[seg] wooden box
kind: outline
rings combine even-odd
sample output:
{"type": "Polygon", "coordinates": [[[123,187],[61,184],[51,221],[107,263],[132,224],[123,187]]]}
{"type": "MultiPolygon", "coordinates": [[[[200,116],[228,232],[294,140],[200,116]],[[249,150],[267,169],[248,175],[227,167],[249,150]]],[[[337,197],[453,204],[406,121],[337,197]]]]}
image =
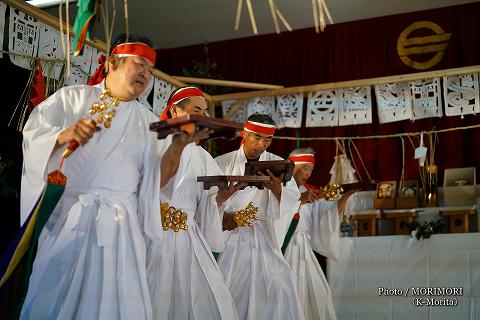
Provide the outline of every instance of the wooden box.
{"type": "Polygon", "coordinates": [[[476,214],[476,210],[471,209],[469,210],[450,210],[440,211],[439,215],[444,216],[449,218],[449,233],[467,233],[470,231],[469,226],[469,216],[472,216],[476,214]]]}
{"type": "Polygon", "coordinates": [[[351,217],[352,219],[357,221],[357,232],[358,236],[376,236],[377,234],[377,220],[381,218],[381,213],[372,213],[370,214],[364,214],[352,215],[351,217]]]}
{"type": "Polygon", "coordinates": [[[377,182],[376,197],[374,200],[374,209],[394,209],[396,206],[396,181],[383,181],[378,183],[377,182]]]}
{"type": "Polygon", "coordinates": [[[396,209],[407,209],[414,208],[418,207],[418,181],[414,180],[410,180],[404,182],[402,186],[400,186],[397,194],[396,203],[396,209]]]}
{"type": "Polygon", "coordinates": [[[416,214],[415,210],[409,210],[405,211],[401,210],[395,210],[395,212],[384,212],[383,214],[384,218],[389,219],[393,219],[394,221],[394,234],[397,235],[408,235],[410,234],[410,230],[407,225],[407,223],[412,223],[416,216],[416,214]]]}
{"type": "Polygon", "coordinates": [[[279,177],[283,175],[282,181],[284,185],[291,180],[293,175],[293,171],[295,166],[294,162],[290,160],[275,160],[271,161],[250,161],[245,164],[245,175],[256,175],[261,171],[264,175],[268,175],[267,168],[275,177],[279,177]]]}
{"type": "Polygon", "coordinates": [[[472,205],[476,203],[476,167],[468,167],[466,168],[459,168],[445,169],[444,176],[443,193],[444,191],[444,202],[445,206],[457,206],[472,205]]]}

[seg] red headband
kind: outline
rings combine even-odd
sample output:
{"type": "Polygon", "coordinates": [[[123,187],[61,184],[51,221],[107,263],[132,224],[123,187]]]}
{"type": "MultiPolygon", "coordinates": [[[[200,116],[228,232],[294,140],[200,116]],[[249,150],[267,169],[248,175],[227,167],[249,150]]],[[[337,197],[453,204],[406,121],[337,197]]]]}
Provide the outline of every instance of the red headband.
{"type": "Polygon", "coordinates": [[[178,103],[184,99],[192,97],[201,97],[205,98],[203,92],[199,89],[195,87],[184,87],[179,89],[175,92],[175,93],[169,100],[160,117],[160,120],[166,120],[172,116],[168,114],[170,109],[173,105],[178,103]]]}
{"type": "Polygon", "coordinates": [[[247,121],[244,126],[243,130],[240,134],[242,137],[241,145],[245,144],[245,138],[244,133],[246,132],[250,132],[259,134],[267,136],[273,136],[274,133],[276,129],[277,128],[273,125],[250,121],[247,121]]]}
{"type": "Polygon", "coordinates": [[[288,158],[290,160],[291,160],[297,164],[308,163],[315,164],[315,159],[313,154],[296,154],[298,155],[293,155],[288,158]]]}
{"type": "MultiPolygon", "coordinates": [[[[156,54],[155,50],[146,44],[142,43],[123,43],[116,46],[112,51],[111,55],[118,55],[119,57],[132,56],[138,56],[143,57],[151,62],[155,65],[156,58],[156,54]]],[[[92,76],[87,83],[89,85],[95,85],[99,83],[103,80],[104,76],[105,62],[105,57],[103,54],[99,56],[98,61],[100,64],[92,76]]]]}
{"type": "Polygon", "coordinates": [[[244,131],[256,133],[269,136],[274,134],[276,127],[273,125],[256,122],[251,121],[247,121],[244,126],[244,131]]]}

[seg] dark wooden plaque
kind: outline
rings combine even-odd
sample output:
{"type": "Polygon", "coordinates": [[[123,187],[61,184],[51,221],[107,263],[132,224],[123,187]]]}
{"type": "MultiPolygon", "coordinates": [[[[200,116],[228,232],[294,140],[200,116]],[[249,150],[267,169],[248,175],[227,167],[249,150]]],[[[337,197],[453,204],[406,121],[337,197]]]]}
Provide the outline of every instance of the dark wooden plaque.
{"type": "Polygon", "coordinates": [[[344,192],[351,191],[349,190],[367,191],[372,190],[376,190],[377,185],[376,184],[373,180],[372,182],[357,182],[353,183],[343,184],[341,186],[344,192]]]}
{"type": "Polygon", "coordinates": [[[243,130],[243,124],[227,120],[208,117],[200,115],[193,115],[193,114],[177,118],[167,119],[167,120],[150,123],[150,130],[156,132],[158,139],[162,139],[166,137],[170,134],[175,133],[179,131],[194,132],[203,128],[209,128],[214,130],[209,139],[216,138],[222,138],[233,139],[237,137],[236,132],[243,130]]]}
{"type": "Polygon", "coordinates": [[[217,186],[220,188],[227,188],[230,182],[245,182],[249,185],[260,185],[263,189],[263,182],[271,181],[269,176],[234,176],[220,175],[218,176],[201,176],[197,177],[197,182],[203,182],[204,186],[204,190],[208,190],[213,186],[217,186]]]}
{"type": "Polygon", "coordinates": [[[271,171],[274,176],[279,177],[283,175],[282,181],[284,185],[289,181],[290,181],[293,175],[293,171],[295,166],[294,162],[290,160],[275,160],[271,161],[250,161],[245,164],[245,175],[256,175],[261,171],[264,175],[268,175],[267,169],[271,171]]]}

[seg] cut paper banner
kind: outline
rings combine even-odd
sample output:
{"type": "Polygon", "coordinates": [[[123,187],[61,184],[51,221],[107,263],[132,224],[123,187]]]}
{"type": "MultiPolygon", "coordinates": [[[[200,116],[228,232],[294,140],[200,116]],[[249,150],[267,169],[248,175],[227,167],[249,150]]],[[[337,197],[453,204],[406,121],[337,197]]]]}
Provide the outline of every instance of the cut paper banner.
{"type": "Polygon", "coordinates": [[[412,103],[408,83],[399,83],[381,84],[375,86],[375,92],[378,111],[379,123],[387,123],[411,119],[412,117],[412,103]]]}
{"type": "Polygon", "coordinates": [[[443,81],[445,108],[445,114],[448,116],[461,116],[463,119],[463,115],[468,114],[475,114],[480,112],[479,83],[479,73],[472,73],[463,75],[443,77],[443,81]]]}
{"type": "Polygon", "coordinates": [[[351,125],[366,124],[372,123],[372,108],[370,88],[369,86],[367,87],[360,87],[348,88],[339,90],[341,93],[341,104],[339,112],[339,126],[351,125]]]}
{"type": "Polygon", "coordinates": [[[281,128],[285,127],[290,128],[300,128],[301,126],[303,111],[303,93],[297,93],[299,94],[281,95],[276,97],[276,112],[278,119],[277,127],[281,128]]]}
{"type": "Polygon", "coordinates": [[[307,105],[306,122],[306,127],[321,127],[334,126],[338,125],[338,118],[339,100],[337,94],[334,90],[324,91],[310,92],[308,95],[307,105]]]}
{"type": "MultiPolygon", "coordinates": [[[[38,42],[39,36],[39,27],[36,19],[16,9],[10,7],[9,34],[9,51],[32,57],[37,57],[38,42]]],[[[32,68],[32,59],[20,57],[12,54],[10,56],[12,63],[23,68],[31,70],[32,68]]]]}

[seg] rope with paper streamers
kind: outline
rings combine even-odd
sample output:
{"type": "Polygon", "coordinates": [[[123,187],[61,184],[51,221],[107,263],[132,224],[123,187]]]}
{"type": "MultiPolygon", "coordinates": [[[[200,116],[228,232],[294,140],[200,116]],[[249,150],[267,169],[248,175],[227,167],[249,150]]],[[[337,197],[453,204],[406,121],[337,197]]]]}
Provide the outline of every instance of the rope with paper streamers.
{"type": "MultiPolygon", "coordinates": [[[[65,64],[66,66],[67,60],[66,58],[61,59],[59,58],[49,58],[33,57],[29,55],[3,50],[0,49],[0,53],[16,56],[27,59],[34,60],[39,60],[39,61],[51,64],[65,64]]],[[[89,73],[85,72],[80,65],[78,65],[70,61],[70,65],[76,68],[82,73],[85,75],[89,76],[89,73]]]]}
{"type": "Polygon", "coordinates": [[[480,128],[480,124],[475,124],[477,125],[473,125],[458,127],[443,129],[427,131],[415,132],[411,132],[394,134],[376,135],[364,136],[328,137],[299,137],[277,136],[273,136],[274,139],[285,140],[315,141],[324,141],[347,140],[356,140],[379,139],[389,138],[410,137],[420,136],[423,134],[434,134],[450,132],[456,131],[460,131],[473,129],[480,128]]]}

